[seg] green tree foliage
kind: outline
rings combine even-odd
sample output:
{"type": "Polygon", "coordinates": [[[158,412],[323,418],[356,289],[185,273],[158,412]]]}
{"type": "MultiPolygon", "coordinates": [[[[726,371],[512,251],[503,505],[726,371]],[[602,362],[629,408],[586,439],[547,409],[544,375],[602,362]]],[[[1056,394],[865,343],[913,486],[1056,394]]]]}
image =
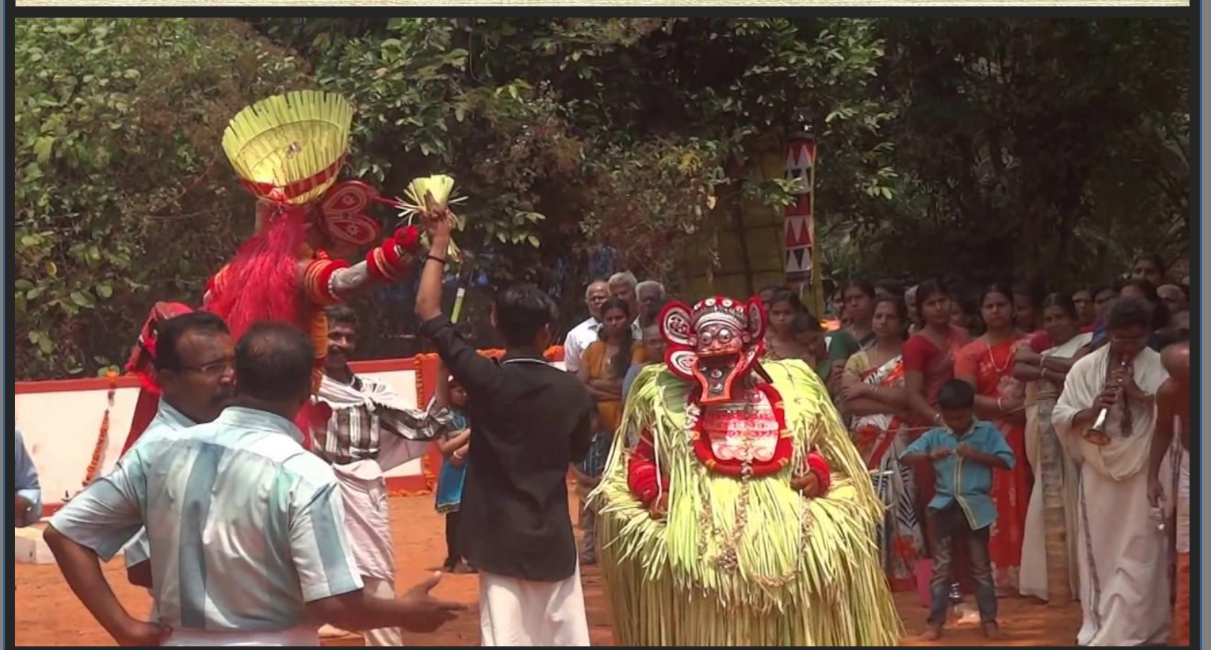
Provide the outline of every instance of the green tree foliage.
{"type": "MultiPolygon", "coordinates": [[[[582,317],[585,278],[612,264],[676,286],[682,261],[715,258],[716,226],[739,202],[778,211],[789,201],[790,184],[755,172],[783,154],[786,129],[797,115],[812,120],[821,149],[816,180],[819,251],[831,275],[957,275],[979,280],[1019,271],[1061,282],[1104,280],[1140,249],[1171,251],[1185,243],[1189,225],[1189,25],[1165,20],[989,20],[553,18],[270,19],[246,21],[24,19],[16,25],[17,310],[19,375],[38,378],[93,371],[120,360],[153,300],[197,301],[203,283],[249,232],[251,205],[220,152],[222,126],[240,107],[272,93],[303,86],[340,92],[357,106],[349,173],[397,195],[414,176],[448,172],[469,200],[458,209],[468,223],[458,242],[471,255],[467,270],[490,285],[470,293],[464,312],[477,332],[492,287],[520,279],[538,283],[561,299],[566,326],[582,317]]],[[[361,304],[384,332],[406,333],[408,286],[361,304]]]]}
{"type": "Polygon", "coordinates": [[[251,230],[251,202],[235,181],[221,153],[220,134],[227,119],[243,105],[259,97],[306,83],[300,64],[280,49],[265,45],[240,23],[176,19],[18,19],[15,25],[14,150],[16,368],[20,377],[54,377],[93,372],[121,364],[154,300],[180,300],[198,305],[204,280],[251,230]]]}
{"type": "Polygon", "coordinates": [[[1187,244],[1189,229],[1189,24],[1183,20],[945,20],[884,21],[879,32],[890,45],[880,73],[886,94],[899,110],[891,135],[896,144],[895,168],[900,174],[900,199],[873,212],[838,215],[858,269],[879,274],[960,275],[983,280],[1016,274],[1045,279],[1054,287],[1104,280],[1124,271],[1133,253],[1156,250],[1172,255],[1187,244]]]}
{"type": "Polygon", "coordinates": [[[873,21],[846,19],[479,19],[414,18],[385,20],[281,19],[258,22],[259,29],[306,54],[323,86],[357,102],[355,171],[394,191],[414,176],[438,171],[452,174],[471,201],[461,208],[468,220],[467,247],[488,262],[493,284],[525,279],[557,290],[572,321],[580,316],[587,253],[603,246],[617,252],[618,264],[647,277],[676,282],[677,261],[701,246],[713,199],[741,192],[776,209],[788,201],[787,183],[753,181],[748,166],[758,141],[780,133],[799,111],[817,116],[821,137],[837,143],[821,191],[838,203],[858,205],[892,196],[885,179],[895,176],[884,163],[891,148],[879,131],[892,116],[871,86],[883,49],[873,21]]]}

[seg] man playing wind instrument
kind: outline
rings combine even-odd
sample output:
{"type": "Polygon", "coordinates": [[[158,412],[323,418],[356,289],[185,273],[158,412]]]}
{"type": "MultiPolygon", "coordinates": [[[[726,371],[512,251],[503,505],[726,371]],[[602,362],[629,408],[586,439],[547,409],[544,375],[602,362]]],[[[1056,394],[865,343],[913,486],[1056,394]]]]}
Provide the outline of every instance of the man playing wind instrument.
{"type": "Polygon", "coordinates": [[[883,518],[883,508],[824,386],[808,366],[798,360],[758,364],[764,342],[765,314],[760,302],[713,298],[691,307],[677,302],[666,307],[658,321],[668,346],[664,364],[642,370],[631,388],[622,424],[601,485],[591,496],[600,511],[599,535],[603,573],[611,595],[618,645],[890,645],[898,643],[900,627],[872,533],[883,518]],[[638,445],[630,449],[625,440],[639,434],[638,445]]]}

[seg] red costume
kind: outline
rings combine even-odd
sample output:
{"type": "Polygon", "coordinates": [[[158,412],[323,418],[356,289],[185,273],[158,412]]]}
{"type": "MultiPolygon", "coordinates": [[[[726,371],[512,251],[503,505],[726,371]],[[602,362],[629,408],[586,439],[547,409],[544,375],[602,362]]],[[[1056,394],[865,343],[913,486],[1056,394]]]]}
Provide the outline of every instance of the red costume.
{"type": "MultiPolygon", "coordinates": [[[[403,278],[419,249],[419,230],[415,227],[400,230],[367,253],[364,260],[352,265],[329,252],[328,248],[355,250],[379,240],[381,227],[362,213],[375,201],[387,203],[370,185],[356,181],[335,183],[347,150],[352,107],[339,96],[304,90],[272,97],[244,109],[232,119],[224,134],[224,149],[244,184],[258,199],[256,233],[242,244],[233,259],[208,280],[202,307],[224,319],[236,341],[257,320],[287,322],[308,333],[316,350],[314,386],[318,388],[328,347],[325,307],[341,301],[374,282],[394,282],[403,278]]],[[[150,375],[144,374],[145,388],[126,445],[129,449],[155,415],[151,395],[158,392],[150,375]]],[[[306,434],[308,414],[302,413],[299,426],[306,434]]]]}

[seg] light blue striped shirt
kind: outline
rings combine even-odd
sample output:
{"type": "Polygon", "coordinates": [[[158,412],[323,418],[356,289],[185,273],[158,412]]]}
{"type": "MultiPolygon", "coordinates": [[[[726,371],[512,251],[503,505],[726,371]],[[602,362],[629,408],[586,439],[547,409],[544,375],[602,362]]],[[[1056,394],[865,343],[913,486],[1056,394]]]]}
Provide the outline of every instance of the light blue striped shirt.
{"type": "MultiPolygon", "coordinates": [[[[155,441],[167,435],[196,425],[194,421],[172,406],[161,397],[156,415],[135,444],[128,450],[128,454],[151,441],[155,441]]],[[[145,562],[149,559],[149,545],[146,529],[141,529],[134,539],[123,550],[125,565],[129,568],[145,562]]]]}
{"type": "Polygon", "coordinates": [[[307,622],[305,603],[359,590],[362,586],[344,528],[344,510],[335,476],[328,464],[301,447],[302,434],[291,421],[263,411],[229,406],[217,420],[140,443],[121,460],[114,472],[79,494],[52,518],[53,527],[108,560],[146,524],[150,542],[154,597],[160,622],[175,628],[220,631],[270,632],[292,628],[307,622]]]}

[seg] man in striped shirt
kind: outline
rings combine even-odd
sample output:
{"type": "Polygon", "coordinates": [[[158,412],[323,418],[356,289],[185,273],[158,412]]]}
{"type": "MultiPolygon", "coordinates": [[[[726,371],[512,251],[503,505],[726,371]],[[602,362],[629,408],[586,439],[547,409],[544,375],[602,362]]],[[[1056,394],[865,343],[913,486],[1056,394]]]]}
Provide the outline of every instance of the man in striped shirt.
{"type": "Polygon", "coordinates": [[[129,645],[318,645],[317,625],[324,622],[355,630],[397,626],[427,632],[454,618],[463,607],[434,600],[427,593],[437,581],[437,575],[399,600],[376,599],[364,591],[344,529],[344,512],[333,470],[301,446],[302,434],[291,421],[309,397],[313,348],[305,335],[286,324],[262,323],[252,326],[236,348],[236,400],[216,421],[150,440],[129,452],[112,474],[92,484],[54,516],[44,536],[72,590],[117,642],[129,645]],[[160,626],[134,620],[116,599],[103,574],[97,557],[110,559],[142,526],[146,525],[152,553],[153,590],[160,626]]]}
{"type": "MultiPolygon", "coordinates": [[[[326,418],[312,422],[313,451],[331,465],[339,485],[346,517],[345,524],[357,569],[368,593],[381,598],[394,598],[395,570],[386,484],[384,472],[424,455],[433,440],[455,426],[447,409],[433,413],[409,407],[389,384],[352,373],[348,363],[356,348],[358,321],[356,312],[343,304],[326,308],[328,323],[328,348],[323,379],[317,396],[313,398],[316,412],[326,414],[326,418]]],[[[399,646],[403,642],[398,628],[372,629],[365,634],[365,646],[399,646]]],[[[327,629],[322,631],[325,636],[339,632],[327,629]]]]}

